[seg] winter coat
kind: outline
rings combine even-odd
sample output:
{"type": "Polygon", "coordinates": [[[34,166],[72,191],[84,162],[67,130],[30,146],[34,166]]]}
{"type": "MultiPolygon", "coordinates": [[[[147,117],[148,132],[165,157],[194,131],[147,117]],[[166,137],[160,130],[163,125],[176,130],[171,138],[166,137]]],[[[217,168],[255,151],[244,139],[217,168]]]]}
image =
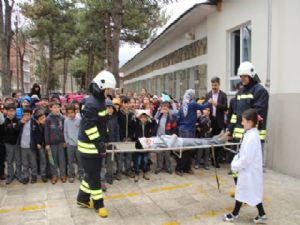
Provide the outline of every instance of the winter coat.
{"type": "Polygon", "coordinates": [[[238,178],[235,196],[235,200],[246,203],[251,206],[255,206],[262,202],[263,194],[263,172],[262,153],[262,149],[258,128],[253,128],[245,132],[241,146],[240,151],[234,158],[231,164],[231,168],[233,172],[238,172],[238,178]]]}
{"type": "Polygon", "coordinates": [[[109,142],[119,142],[120,140],[120,131],[118,119],[117,115],[107,115],[107,124],[108,134],[109,142]]]}

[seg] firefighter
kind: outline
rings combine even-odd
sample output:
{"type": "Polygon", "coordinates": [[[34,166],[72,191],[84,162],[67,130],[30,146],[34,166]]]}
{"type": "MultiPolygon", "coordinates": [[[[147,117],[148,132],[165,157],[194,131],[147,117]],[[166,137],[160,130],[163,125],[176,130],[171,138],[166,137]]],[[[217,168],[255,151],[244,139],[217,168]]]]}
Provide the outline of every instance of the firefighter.
{"type": "Polygon", "coordinates": [[[80,186],[77,198],[77,203],[82,206],[95,209],[98,213],[100,217],[104,218],[108,216],[108,212],[104,206],[103,194],[101,188],[100,175],[102,158],[105,157],[107,137],[106,118],[106,111],[105,98],[110,93],[110,89],[114,89],[116,85],[116,81],[112,73],[105,71],[101,71],[93,80],[90,84],[89,89],[91,95],[86,99],[84,104],[85,106],[82,111],[82,119],[80,125],[78,140],[78,151],[80,152],[80,156],[82,160],[83,168],[85,173],[80,186]]]}
{"type": "Polygon", "coordinates": [[[232,134],[233,140],[240,141],[244,134],[244,130],[242,124],[242,114],[246,109],[254,108],[258,114],[259,118],[258,128],[260,136],[260,141],[264,142],[266,138],[266,125],[267,119],[268,105],[269,95],[266,89],[260,84],[260,80],[258,76],[252,63],[248,62],[244,62],[240,64],[238,70],[238,74],[240,77],[243,87],[237,92],[236,97],[236,103],[234,107],[232,117],[231,115],[229,130],[232,134]]]}

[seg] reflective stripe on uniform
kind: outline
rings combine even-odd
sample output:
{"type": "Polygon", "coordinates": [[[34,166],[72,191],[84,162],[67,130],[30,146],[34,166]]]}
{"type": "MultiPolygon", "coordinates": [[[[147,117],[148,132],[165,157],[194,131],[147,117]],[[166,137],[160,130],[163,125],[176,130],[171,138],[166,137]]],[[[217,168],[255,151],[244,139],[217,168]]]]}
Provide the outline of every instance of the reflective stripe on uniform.
{"type": "Polygon", "coordinates": [[[101,111],[97,114],[102,117],[106,116],[107,112],[108,111],[105,110],[101,111]]]}
{"type": "Polygon", "coordinates": [[[96,125],[95,127],[93,127],[87,130],[85,130],[85,133],[89,136],[87,137],[91,140],[94,140],[98,138],[99,136],[100,138],[100,135],[98,131],[97,126],[96,125]]]}
{"type": "Polygon", "coordinates": [[[78,142],[78,146],[85,148],[92,149],[96,149],[96,146],[92,143],[85,143],[78,140],[77,144],[78,142]]]}
{"type": "Polygon", "coordinates": [[[92,134],[87,137],[91,140],[94,140],[98,138],[99,136],[100,138],[100,136],[99,132],[92,134]]]}
{"type": "Polygon", "coordinates": [[[78,146],[78,148],[79,152],[87,154],[98,154],[98,150],[96,149],[88,149],[78,146]]]}
{"type": "Polygon", "coordinates": [[[80,186],[80,190],[81,190],[86,193],[89,194],[91,193],[91,189],[90,191],[88,183],[83,180],[82,181],[80,186]]]}
{"type": "Polygon", "coordinates": [[[91,196],[93,200],[98,200],[102,198],[103,198],[103,194],[102,190],[91,190],[91,195],[93,196],[91,196]]]}
{"type": "Polygon", "coordinates": [[[253,94],[243,94],[241,95],[237,95],[237,100],[244,99],[253,99],[254,98],[253,94]]]}
{"type": "Polygon", "coordinates": [[[234,128],[233,134],[233,138],[237,138],[241,139],[242,138],[244,133],[244,129],[242,128],[234,128]]]}
{"type": "Polygon", "coordinates": [[[97,126],[93,127],[89,129],[85,130],[85,133],[88,135],[98,132],[97,126]]]}
{"type": "Polygon", "coordinates": [[[260,140],[265,140],[266,138],[266,130],[260,130],[259,132],[260,140]]]}
{"type": "Polygon", "coordinates": [[[97,150],[95,145],[91,143],[85,143],[78,140],[78,149],[81,153],[90,154],[98,154],[98,150],[97,150]]]}
{"type": "Polygon", "coordinates": [[[230,123],[236,123],[237,121],[237,115],[236,114],[232,114],[231,118],[230,123]]]}

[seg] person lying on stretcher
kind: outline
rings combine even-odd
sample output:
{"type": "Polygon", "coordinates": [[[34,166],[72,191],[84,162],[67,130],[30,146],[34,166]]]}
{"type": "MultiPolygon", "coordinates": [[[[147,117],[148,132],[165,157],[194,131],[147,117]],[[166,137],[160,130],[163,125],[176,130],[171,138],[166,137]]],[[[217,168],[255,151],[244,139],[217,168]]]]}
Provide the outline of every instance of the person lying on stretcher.
{"type": "Polygon", "coordinates": [[[228,133],[226,133],[222,131],[220,134],[215,136],[211,138],[179,138],[176,134],[170,135],[163,135],[159,137],[144,138],[139,138],[139,141],[144,149],[168,148],[182,147],[195,146],[202,145],[223,144],[227,142],[229,138],[228,133]]]}

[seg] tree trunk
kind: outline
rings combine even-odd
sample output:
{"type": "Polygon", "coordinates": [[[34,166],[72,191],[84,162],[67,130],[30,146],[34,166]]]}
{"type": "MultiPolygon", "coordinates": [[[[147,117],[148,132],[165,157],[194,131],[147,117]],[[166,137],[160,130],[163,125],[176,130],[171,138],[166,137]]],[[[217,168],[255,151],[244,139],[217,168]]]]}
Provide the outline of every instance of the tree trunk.
{"type": "Polygon", "coordinates": [[[1,51],[2,71],[1,70],[2,79],[3,95],[10,95],[11,93],[11,80],[12,80],[10,68],[10,53],[11,41],[13,34],[12,30],[11,29],[11,16],[14,3],[14,0],[11,0],[11,5],[10,5],[8,0],[4,0],[5,8],[5,14],[3,14],[3,7],[2,0],[0,2],[0,45],[1,51]]]}
{"type": "Polygon", "coordinates": [[[107,13],[106,20],[106,24],[105,37],[106,35],[105,42],[105,50],[106,60],[106,64],[105,66],[107,70],[112,71],[112,54],[111,50],[112,48],[111,25],[111,21],[109,13],[107,13]]]}
{"type": "Polygon", "coordinates": [[[47,87],[47,93],[49,94],[51,89],[53,88],[52,85],[54,78],[53,70],[54,66],[54,55],[53,57],[54,51],[54,40],[52,35],[49,35],[49,61],[48,66],[49,64],[48,70],[47,87]]]}
{"type": "Polygon", "coordinates": [[[122,0],[114,0],[113,3],[112,17],[113,21],[113,27],[112,46],[112,72],[114,75],[117,81],[117,88],[119,85],[119,54],[120,38],[120,34],[122,23],[122,13],[123,7],[122,0]]]}
{"type": "Polygon", "coordinates": [[[64,56],[64,61],[63,76],[63,92],[65,95],[66,91],[66,86],[67,78],[68,70],[69,60],[65,51],[64,56]]]}
{"type": "Polygon", "coordinates": [[[20,65],[20,69],[21,85],[21,89],[22,93],[26,93],[23,91],[25,91],[24,84],[24,67],[23,69],[24,63],[24,57],[25,49],[23,49],[24,52],[23,53],[19,52],[20,65]]]}
{"type": "Polygon", "coordinates": [[[94,47],[92,44],[89,49],[88,56],[87,68],[86,75],[85,85],[85,89],[88,90],[89,85],[93,78],[93,74],[94,60],[94,47]]]}

